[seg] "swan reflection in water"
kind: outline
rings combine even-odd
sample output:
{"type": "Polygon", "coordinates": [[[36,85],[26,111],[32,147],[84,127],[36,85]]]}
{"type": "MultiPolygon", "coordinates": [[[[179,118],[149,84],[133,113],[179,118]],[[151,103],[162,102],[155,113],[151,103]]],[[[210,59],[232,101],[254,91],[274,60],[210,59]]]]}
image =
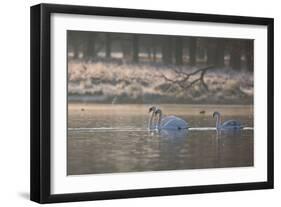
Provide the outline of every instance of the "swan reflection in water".
{"type": "Polygon", "coordinates": [[[188,135],[188,129],[176,130],[172,130],[162,129],[160,130],[153,130],[149,132],[151,136],[152,135],[157,135],[162,138],[169,139],[185,139],[188,135]]]}
{"type": "Polygon", "coordinates": [[[174,130],[161,129],[158,133],[159,133],[162,138],[171,139],[183,139],[187,137],[188,133],[188,129],[174,130]]]}

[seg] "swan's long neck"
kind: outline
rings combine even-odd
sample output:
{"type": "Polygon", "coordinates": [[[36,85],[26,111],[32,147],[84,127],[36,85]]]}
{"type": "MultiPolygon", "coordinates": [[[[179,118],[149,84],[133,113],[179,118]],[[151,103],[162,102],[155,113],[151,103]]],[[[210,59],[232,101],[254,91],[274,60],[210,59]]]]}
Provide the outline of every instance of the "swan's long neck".
{"type": "Polygon", "coordinates": [[[160,129],[160,126],[162,118],[162,112],[160,109],[158,119],[157,128],[160,129]]]}
{"type": "Polygon", "coordinates": [[[152,129],[152,122],[155,114],[156,113],[152,112],[149,119],[148,125],[148,129],[152,129]]]}
{"type": "Polygon", "coordinates": [[[220,129],[221,125],[221,115],[219,114],[217,114],[216,119],[216,128],[219,129],[220,129]]]}

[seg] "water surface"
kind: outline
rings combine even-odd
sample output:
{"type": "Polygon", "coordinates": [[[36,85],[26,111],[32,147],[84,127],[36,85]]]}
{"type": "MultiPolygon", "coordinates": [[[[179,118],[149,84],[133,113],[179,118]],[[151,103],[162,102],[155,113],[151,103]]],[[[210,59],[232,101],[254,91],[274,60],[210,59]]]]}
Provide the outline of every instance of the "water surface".
{"type": "Polygon", "coordinates": [[[148,105],[122,105],[70,103],[68,107],[67,173],[69,175],[127,172],[156,171],[161,170],[200,169],[207,168],[240,167],[253,166],[253,106],[195,105],[160,105],[164,115],[176,115],[187,121],[192,128],[189,130],[152,132],[147,130],[148,118],[148,105]],[[224,133],[218,134],[214,128],[216,122],[212,117],[213,111],[220,111],[222,115],[223,120],[234,119],[238,120],[249,128],[238,132],[224,133]]]}

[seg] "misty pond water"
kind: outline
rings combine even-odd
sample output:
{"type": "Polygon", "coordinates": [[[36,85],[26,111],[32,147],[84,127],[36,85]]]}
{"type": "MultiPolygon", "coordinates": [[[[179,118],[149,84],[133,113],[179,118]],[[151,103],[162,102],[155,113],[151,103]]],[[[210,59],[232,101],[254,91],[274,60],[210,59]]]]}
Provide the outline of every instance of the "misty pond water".
{"type": "Polygon", "coordinates": [[[213,105],[159,105],[162,110],[164,115],[176,115],[189,122],[190,130],[173,131],[149,132],[147,129],[149,113],[148,112],[149,105],[123,105],[97,104],[69,103],[68,108],[68,127],[67,150],[67,175],[74,175],[104,173],[133,172],[168,170],[199,169],[208,168],[239,167],[254,166],[253,148],[254,144],[253,117],[253,106],[213,105]],[[216,134],[215,125],[215,120],[212,116],[214,111],[220,111],[222,115],[222,120],[234,119],[238,120],[249,128],[236,132],[216,134]]]}

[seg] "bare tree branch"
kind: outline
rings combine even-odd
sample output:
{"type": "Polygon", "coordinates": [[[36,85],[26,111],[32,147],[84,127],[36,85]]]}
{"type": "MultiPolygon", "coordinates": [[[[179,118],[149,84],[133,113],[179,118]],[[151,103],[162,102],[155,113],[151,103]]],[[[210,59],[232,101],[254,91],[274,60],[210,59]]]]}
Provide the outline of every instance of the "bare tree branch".
{"type": "Polygon", "coordinates": [[[183,89],[186,90],[188,89],[197,83],[200,82],[204,88],[208,91],[208,87],[204,80],[204,76],[208,70],[213,68],[215,66],[206,66],[208,67],[201,68],[189,73],[186,72],[181,70],[174,70],[174,71],[176,75],[175,79],[168,78],[167,76],[162,73],[161,73],[159,77],[163,78],[166,81],[172,84],[171,85],[167,90],[169,90],[172,85],[177,85],[183,89]],[[191,81],[189,81],[190,78],[195,75],[199,74],[200,73],[201,73],[199,77],[191,81]]]}

